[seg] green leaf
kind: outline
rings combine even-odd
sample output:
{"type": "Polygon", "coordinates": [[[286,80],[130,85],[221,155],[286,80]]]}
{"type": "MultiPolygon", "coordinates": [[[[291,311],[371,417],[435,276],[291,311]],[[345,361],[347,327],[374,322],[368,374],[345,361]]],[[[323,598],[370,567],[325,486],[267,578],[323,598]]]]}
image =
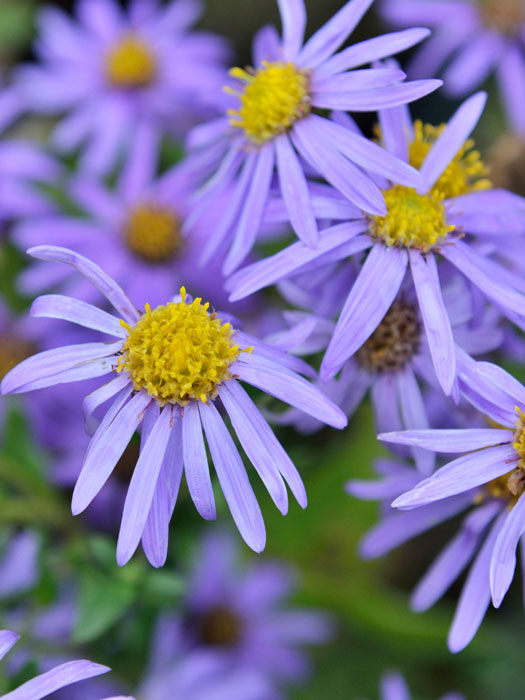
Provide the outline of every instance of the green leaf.
{"type": "Polygon", "coordinates": [[[81,587],[73,635],[73,640],[78,643],[83,643],[96,639],[105,632],[122,617],[135,600],[138,592],[136,588],[124,585],[121,580],[113,580],[100,573],[85,572],[81,577],[81,587]]]}

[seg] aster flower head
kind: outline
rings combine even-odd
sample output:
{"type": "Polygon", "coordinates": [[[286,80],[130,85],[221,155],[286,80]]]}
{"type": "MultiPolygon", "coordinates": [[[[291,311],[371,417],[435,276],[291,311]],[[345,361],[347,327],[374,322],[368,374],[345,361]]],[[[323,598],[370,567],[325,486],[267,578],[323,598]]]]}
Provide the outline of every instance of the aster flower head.
{"type": "Polygon", "coordinates": [[[287,681],[299,682],[309,674],[309,663],[301,647],[325,643],[332,635],[332,625],[327,616],[318,611],[292,607],[288,601],[296,587],[296,578],[292,570],[277,562],[259,562],[249,565],[241,565],[235,540],[225,533],[214,533],[205,537],[194,555],[189,577],[186,597],[180,613],[160,616],[157,624],[151,656],[151,668],[143,684],[144,688],[164,676],[177,656],[187,656],[198,651],[216,656],[224,674],[236,670],[258,675],[270,685],[274,684],[276,697],[279,683],[287,681]]]}
{"type": "MultiPolygon", "coordinates": [[[[404,678],[399,672],[391,671],[382,675],[380,682],[380,700],[411,700],[411,695],[410,690],[404,678]]],[[[441,697],[439,700],[465,700],[464,696],[458,693],[452,692],[441,697]]]]}
{"type": "MultiPolygon", "coordinates": [[[[424,184],[416,189],[383,181],[382,186],[388,210],[386,216],[363,216],[341,191],[312,189],[316,194],[315,204],[319,218],[342,222],[323,229],[317,249],[312,249],[301,242],[295,243],[271,257],[247,267],[233,275],[227,284],[232,291],[230,299],[237,300],[280,280],[368,251],[357,278],[349,290],[321,367],[321,378],[327,380],[334,376],[374,332],[392,304],[409,270],[415,287],[420,314],[437,377],[446,395],[456,391],[456,355],[451,325],[442,296],[437,253],[447,260],[504,314],[521,327],[525,324],[523,287],[520,280],[502,265],[478,251],[472,235],[480,238],[504,232],[519,237],[525,232],[525,200],[504,190],[492,190],[483,165],[469,137],[482,112],[486,97],[481,92],[465,102],[445,126],[435,128],[412,122],[405,106],[379,112],[382,141],[388,150],[418,167],[424,184]]],[[[282,209],[278,201],[269,214],[277,219],[282,209]]],[[[346,115],[339,115],[338,120],[350,124],[346,115]]]]}
{"type": "MultiPolygon", "coordinates": [[[[414,594],[413,604],[416,609],[426,609],[442,595],[473,558],[472,565],[463,589],[449,637],[449,648],[458,652],[470,642],[480,625],[491,598],[495,607],[499,607],[512,581],[516,565],[516,548],[525,530],[525,422],[524,417],[525,389],[519,382],[500,368],[489,363],[476,363],[471,370],[478,375],[479,393],[470,399],[493,421],[502,427],[406,431],[380,434],[379,438],[389,443],[410,445],[444,454],[466,453],[438,469],[432,476],[411,485],[405,483],[399,491],[404,490],[391,505],[404,511],[390,516],[389,530],[398,532],[397,544],[470,507],[460,531],[436,560],[414,594]]],[[[369,537],[378,542],[381,535],[377,532],[369,537]]],[[[388,542],[384,551],[390,548],[388,542]]]]}
{"type": "MultiPolygon", "coordinates": [[[[58,690],[69,686],[80,681],[95,677],[108,672],[110,668],[84,660],[78,660],[65,663],[28,681],[16,689],[1,696],[2,700],[41,700],[58,690]]],[[[0,660],[7,654],[20,638],[16,633],[6,630],[0,630],[0,660]]]]}
{"type": "Polygon", "coordinates": [[[72,509],[75,514],[82,512],[106,482],[136,429],[142,424],[141,451],[130,484],[123,512],[116,558],[121,565],[130,559],[142,538],[145,552],[153,565],[162,565],[166,558],[168,530],[184,469],[191,497],[203,518],[215,519],[215,505],[202,428],[229,508],[242,535],[252,548],[261,552],[265,543],[264,521],[240,456],[215,404],[219,397],[244,450],[282,513],[288,510],[285,480],[301,505],[306,506],[305,490],[297,471],[238,379],[246,382],[339,428],[348,423],[342,412],[297,372],[313,374],[307,364],[276,350],[233,328],[199,299],[191,301],[182,287],[180,297],[140,314],[121,288],[95,264],[68,249],[51,246],[32,248],[30,254],[41,259],[70,264],[104,294],[121,316],[121,320],[91,305],[69,297],[50,295],[36,299],[32,308],[33,315],[68,320],[118,339],[112,342],[85,343],[46,351],[24,361],[3,377],[3,393],[19,393],[57,384],[112,374],[113,378],[84,399],[84,412],[88,418],[97,407],[112,398],[112,404],[94,434],[73,493],[72,509]]]}
{"type": "Polygon", "coordinates": [[[365,170],[395,179],[409,186],[420,185],[418,173],[370,141],[340,127],[317,112],[327,109],[342,109],[354,111],[371,111],[412,101],[439,87],[438,81],[403,82],[404,74],[397,68],[357,68],[410,47],[427,35],[427,30],[417,28],[364,41],[337,52],[374,0],[350,0],[320,29],[304,42],[306,15],[303,0],[278,0],[283,30],[281,39],[273,28],[263,28],[255,38],[253,49],[253,68],[231,70],[231,76],[238,82],[236,87],[227,87],[233,100],[227,116],[196,128],[189,136],[189,145],[200,173],[214,174],[201,191],[194,218],[211,206],[220,192],[230,184],[233,188],[231,201],[203,252],[202,263],[212,258],[215,250],[226,240],[230,249],[223,268],[228,275],[243,261],[255,242],[275,175],[286,206],[287,218],[300,239],[311,247],[319,241],[319,233],[305,174],[304,163],[328,181],[341,188],[352,202],[365,211],[379,215],[385,213],[385,203],[380,191],[365,170]]]}
{"type": "Polygon", "coordinates": [[[68,151],[83,148],[82,167],[99,173],[107,173],[137,134],[144,134],[156,141],[164,130],[174,127],[181,134],[198,118],[215,114],[208,96],[219,90],[224,78],[223,61],[227,53],[224,42],[217,37],[199,32],[191,32],[190,28],[201,12],[200,0],[174,0],[165,6],[156,1],[130,0],[127,11],[123,11],[116,0],[77,0],[74,19],[56,8],[44,8],[39,15],[39,36],[34,49],[40,64],[19,67],[15,80],[18,92],[27,109],[40,113],[66,113],[51,137],[59,150],[68,151]]]}
{"type": "Polygon", "coordinates": [[[490,74],[495,74],[510,125],[518,133],[525,134],[525,7],[522,0],[419,0],[382,0],[380,7],[382,15],[392,26],[409,27],[422,22],[432,29],[432,35],[417,51],[408,66],[407,73],[414,78],[433,76],[441,73],[444,80],[444,92],[454,98],[466,96],[481,85],[490,74]]]}

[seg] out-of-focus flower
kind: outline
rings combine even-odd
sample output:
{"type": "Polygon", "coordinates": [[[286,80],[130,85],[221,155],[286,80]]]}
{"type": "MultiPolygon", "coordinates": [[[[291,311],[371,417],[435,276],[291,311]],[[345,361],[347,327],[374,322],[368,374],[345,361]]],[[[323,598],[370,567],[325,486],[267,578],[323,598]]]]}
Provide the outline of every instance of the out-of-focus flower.
{"type": "Polygon", "coordinates": [[[227,54],[225,42],[217,36],[189,30],[202,11],[200,0],[175,0],[164,6],[156,1],[131,0],[126,14],[115,0],[78,0],[74,20],[57,8],[44,8],[39,15],[39,35],[34,49],[40,64],[19,67],[15,78],[16,88],[27,109],[44,114],[67,113],[52,135],[54,145],[64,151],[82,148],[81,168],[105,174],[136,138],[147,139],[157,145],[163,132],[171,130],[180,135],[199,118],[208,118],[217,112],[212,106],[224,80],[223,62],[227,54]]]}
{"type": "MultiPolygon", "coordinates": [[[[184,166],[176,166],[157,179],[158,153],[149,140],[136,138],[133,153],[126,162],[114,190],[95,177],[81,174],[73,177],[67,187],[68,194],[79,215],[54,212],[49,216],[22,216],[12,233],[13,241],[25,251],[28,247],[44,243],[68,246],[74,244],[75,250],[105,267],[110,275],[125,288],[135,304],[142,308],[146,302],[154,306],[163,302],[177,291],[183,282],[202,293],[212,297],[223,307],[227,303],[223,288],[219,258],[209,264],[205,270],[199,269],[195,262],[214,224],[217,210],[209,211],[189,237],[183,234],[183,225],[191,206],[192,185],[184,166]]],[[[93,287],[61,265],[35,263],[20,274],[19,287],[25,294],[41,293],[49,288],[66,287],[70,293],[92,302],[96,292],[93,287]]]]}
{"type": "MultiPolygon", "coordinates": [[[[478,403],[490,419],[505,427],[446,430],[419,430],[380,434],[379,438],[391,443],[411,445],[441,453],[467,453],[442,467],[425,480],[398,489],[407,491],[393,501],[393,507],[409,511],[387,516],[388,528],[397,544],[472,505],[476,506],[467,516],[459,533],[438,558],[419,586],[414,599],[416,609],[426,609],[442,595],[478,551],[465,583],[449,638],[449,646],[452,651],[458,651],[468,644],[478,629],[492,596],[494,606],[499,607],[512,581],[516,565],[516,548],[525,530],[525,499],[522,494],[525,489],[525,429],[524,424],[525,390],[520,383],[500,368],[489,363],[475,363],[474,370],[478,375],[480,386],[478,403]]],[[[365,546],[370,548],[371,541],[379,541],[381,534],[377,531],[367,538],[365,546]]],[[[390,547],[381,544],[382,553],[390,547]]]]}
{"type": "MultiPolygon", "coordinates": [[[[344,221],[322,231],[319,246],[315,249],[299,242],[234,274],[228,282],[232,300],[242,298],[272,283],[369,250],[355,282],[349,290],[321,367],[321,379],[329,380],[375,331],[394,301],[409,269],[415,286],[420,313],[437,377],[445,394],[453,393],[456,382],[456,355],[451,327],[442,296],[436,254],[441,255],[485,295],[504,314],[521,327],[525,325],[523,283],[517,277],[478,248],[477,239],[460,240],[468,233],[480,238],[504,232],[522,241],[525,230],[525,199],[504,190],[491,190],[483,164],[468,137],[480,117],[486,97],[481,92],[465,102],[445,126],[433,127],[411,122],[406,106],[380,111],[381,136],[386,148],[419,168],[424,184],[418,190],[384,181],[382,185],[388,209],[386,216],[365,216],[338,190],[315,187],[317,216],[325,220],[344,221]]],[[[282,206],[277,202],[271,217],[278,217],[282,206]]],[[[349,117],[339,115],[346,122],[349,117]]]]}
{"type": "Polygon", "coordinates": [[[234,671],[258,675],[269,683],[302,680],[309,670],[308,662],[301,650],[301,646],[326,642],[332,634],[332,627],[326,616],[317,611],[286,608],[286,600],[295,588],[293,577],[288,569],[278,564],[260,563],[240,568],[234,539],[222,534],[213,534],[205,538],[195,558],[187,589],[188,593],[182,613],[161,617],[157,625],[148,673],[143,685],[145,697],[161,700],[169,700],[168,686],[164,686],[164,694],[150,693],[150,687],[161,688],[165,677],[171,673],[174,658],[193,654],[197,651],[215,658],[226,677],[234,671]]]}
{"type": "Polygon", "coordinates": [[[190,157],[199,172],[211,177],[202,190],[194,217],[207,210],[226,187],[232,187],[231,199],[203,250],[202,265],[211,259],[215,250],[226,240],[230,249],[222,270],[228,275],[245,259],[256,239],[275,174],[284,200],[288,220],[300,239],[309,247],[318,243],[319,232],[305,173],[304,162],[329,182],[340,188],[359,209],[377,215],[384,215],[386,211],[382,193],[365,170],[410,186],[418,186],[422,183],[415,170],[361,135],[349,131],[318,113],[329,108],[364,112],[410,102],[437,89],[438,81],[403,82],[404,75],[397,67],[357,68],[412,46],[427,35],[427,30],[417,28],[364,41],[337,52],[374,0],[350,0],[329,21],[304,43],[306,13],[303,0],[278,0],[283,28],[282,40],[273,27],[266,27],[257,34],[253,46],[253,69],[233,68],[229,74],[238,81],[238,89],[228,88],[232,98],[228,116],[198,127],[189,135],[190,157]]]}
{"type": "Polygon", "coordinates": [[[408,71],[410,77],[433,77],[441,71],[444,79],[444,91],[452,97],[464,97],[479,87],[490,74],[495,72],[509,121],[514,130],[525,136],[525,6],[522,0],[383,0],[380,6],[383,17],[395,27],[409,27],[422,23],[432,28],[432,35],[418,50],[409,64],[408,71]]]}
{"type": "MultiPolygon", "coordinates": [[[[408,686],[402,675],[397,672],[390,672],[383,675],[380,682],[380,700],[411,700],[411,694],[408,686]]],[[[438,700],[464,700],[464,696],[458,693],[452,692],[444,695],[438,700]]]]}
{"type": "Polygon", "coordinates": [[[244,381],[339,428],[346,426],[345,414],[297,372],[313,374],[309,365],[234,329],[199,299],[190,302],[183,287],[179,298],[140,314],[122,289],[94,263],[69,250],[53,246],[41,246],[30,251],[33,257],[71,265],[102,292],[121,316],[122,320],[85,302],[56,294],[37,298],[32,307],[33,315],[67,320],[117,338],[113,341],[72,345],[40,353],[22,362],[3,378],[3,393],[25,392],[52,385],[114,374],[112,379],[84,399],[84,411],[88,418],[99,405],[114,400],[91,440],[73,495],[72,508],[74,515],[83,511],[103,487],[138,427],[142,424],[141,452],[128,489],[117,547],[117,562],[126,564],[142,539],[145,551],[152,564],[161,566],[166,559],[169,525],[184,468],[192,500],[203,517],[215,519],[215,504],[202,430],[204,429],[217,474],[234,519],[244,539],[257,552],[265,547],[265,529],[262,515],[238,451],[214,401],[220,398],[241,444],[280,511],[284,514],[289,508],[285,480],[301,505],[306,506],[305,488],[296,469],[264,419],[237,379],[244,381]]]}
{"type": "MultiPolygon", "coordinates": [[[[111,670],[107,667],[84,660],[78,660],[65,663],[28,681],[16,689],[1,696],[2,700],[40,700],[60,689],[81,681],[106,673],[111,670]]],[[[7,630],[1,630],[0,635],[0,660],[5,656],[19,639],[19,635],[7,630]]]]}

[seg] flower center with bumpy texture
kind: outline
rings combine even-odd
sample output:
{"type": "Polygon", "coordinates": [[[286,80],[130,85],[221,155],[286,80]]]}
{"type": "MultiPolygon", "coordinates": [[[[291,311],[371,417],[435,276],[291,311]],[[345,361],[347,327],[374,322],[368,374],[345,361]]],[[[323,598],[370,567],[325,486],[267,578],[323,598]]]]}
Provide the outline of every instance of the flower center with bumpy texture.
{"type": "Polygon", "coordinates": [[[162,263],[171,260],[181,247],[182,241],[180,230],[180,223],[171,211],[160,207],[142,205],[135,208],[131,213],[125,225],[125,239],[130,250],[140,258],[150,263],[162,263]]]}
{"type": "Polygon", "coordinates": [[[484,24],[488,28],[499,32],[509,36],[517,36],[525,20],[525,5],[522,0],[480,0],[481,17],[484,24]]]}
{"type": "Polygon", "coordinates": [[[197,635],[200,643],[206,646],[221,647],[231,647],[236,645],[240,640],[242,633],[242,623],[237,614],[229,608],[225,606],[218,605],[208,611],[197,620],[197,635]]]}
{"type": "Polygon", "coordinates": [[[198,298],[186,304],[186,292],[183,286],[181,293],[182,301],[158,306],[153,310],[146,304],[146,310],[134,327],[121,320],[121,324],[129,334],[124,344],[117,368],[118,372],[124,371],[128,373],[136,391],[145,390],[162,406],[169,403],[185,406],[192,400],[204,402],[216,398],[219,384],[232,378],[229,368],[239,355],[241,351],[232,339],[234,331],[229,323],[223,323],[214,312],[209,312],[209,303],[202,304],[202,299],[198,298]]]}
{"type": "Polygon", "coordinates": [[[370,372],[377,373],[394,372],[403,368],[419,350],[421,330],[420,324],[416,310],[413,306],[400,302],[394,302],[378,327],[359,350],[356,356],[358,361],[363,368],[370,372]]]}
{"type": "MultiPolygon", "coordinates": [[[[483,163],[472,139],[467,139],[438,179],[432,188],[431,194],[442,199],[448,199],[472,192],[489,189],[492,185],[488,178],[489,170],[483,163]]],[[[447,125],[434,126],[429,124],[423,124],[420,120],[416,120],[413,125],[414,133],[413,139],[409,146],[409,161],[412,166],[419,170],[433,145],[447,125]]]]}
{"type": "Polygon", "coordinates": [[[247,140],[253,144],[261,145],[289,129],[295,122],[308,114],[311,109],[309,71],[297,67],[291,62],[271,62],[262,61],[262,67],[256,70],[250,69],[233,68],[229,74],[245,83],[243,91],[237,91],[226,87],[226,91],[237,96],[242,104],[239,108],[228,110],[231,125],[244,130],[247,140]]]}
{"type": "Polygon", "coordinates": [[[157,70],[156,60],[147,45],[139,38],[131,34],[121,39],[117,44],[110,49],[105,58],[105,68],[107,78],[113,85],[124,88],[144,87],[152,82],[157,70]]]}
{"type": "Polygon", "coordinates": [[[383,192],[388,213],[384,216],[374,216],[370,217],[369,231],[371,235],[389,246],[416,248],[423,252],[427,252],[444,241],[449,233],[455,229],[455,225],[448,225],[445,208],[441,198],[435,195],[419,194],[413,189],[405,186],[396,185],[383,192]]]}

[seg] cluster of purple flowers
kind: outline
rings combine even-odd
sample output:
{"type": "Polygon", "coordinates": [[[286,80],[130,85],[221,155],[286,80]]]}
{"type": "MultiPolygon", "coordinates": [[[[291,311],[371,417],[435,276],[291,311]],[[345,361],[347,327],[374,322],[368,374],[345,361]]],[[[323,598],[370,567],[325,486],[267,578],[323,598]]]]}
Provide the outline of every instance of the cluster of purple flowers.
{"type": "MultiPolygon", "coordinates": [[[[3,303],[0,313],[2,394],[27,394],[24,405],[33,432],[53,457],[52,478],[57,487],[72,487],[72,512],[117,535],[116,563],[126,566],[140,545],[151,566],[161,568],[168,560],[170,527],[183,488],[204,520],[221,519],[224,500],[244,542],[258,554],[266,547],[265,522],[250,476],[252,466],[282,516],[288,513],[288,488],[303,510],[308,503],[301,474],[268,422],[310,433],[327,425],[342,430],[369,393],[379,439],[392,446],[393,454],[376,462],[380,481],[349,481],[347,491],[357,498],[383,501],[382,520],[362,540],[361,556],[374,558],[462,512],[462,524],[418,584],[410,603],[416,612],[431,607],[470,564],[450,632],[449,649],[456,653],[471,642],[491,601],[499,607],[513,579],[518,545],[525,550],[525,387],[486,355],[523,358],[525,197],[498,185],[471,137],[488,100],[485,91],[472,94],[495,69],[511,130],[525,143],[525,8],[517,0],[382,0],[379,11],[398,30],[352,44],[351,35],[374,0],[350,0],[307,39],[304,0],[277,0],[283,31],[264,26],[253,39],[251,67],[227,69],[231,52],[223,38],[192,28],[202,10],[199,0],[129,0],[125,10],[114,0],[77,0],[73,17],[52,7],[40,11],[33,63],[17,67],[0,100],[0,127],[34,115],[52,116],[54,127],[47,145],[11,139],[0,141],[0,219],[9,232],[9,245],[31,258],[16,277],[17,294],[32,298],[30,319],[15,317],[3,303]],[[445,124],[429,124],[412,118],[408,105],[441,88],[448,96],[465,98],[445,124]],[[350,113],[377,113],[374,133],[365,132],[350,113]],[[405,74],[394,55],[418,46],[405,74]]],[[[136,694],[149,700],[279,699],[283,682],[298,682],[308,670],[299,645],[325,642],[331,635],[331,622],[319,612],[278,609],[293,587],[289,574],[281,565],[260,564],[237,571],[232,540],[211,534],[203,540],[178,613],[158,616],[150,659],[136,694]]],[[[15,700],[36,699],[110,669],[88,661],[67,661],[1,696],[15,700]]],[[[28,533],[16,536],[0,568],[0,592],[30,588],[39,547],[28,533]]],[[[384,700],[408,699],[410,693],[399,675],[383,678],[384,700]]],[[[0,631],[0,658],[14,645],[18,635],[0,631]]]]}

